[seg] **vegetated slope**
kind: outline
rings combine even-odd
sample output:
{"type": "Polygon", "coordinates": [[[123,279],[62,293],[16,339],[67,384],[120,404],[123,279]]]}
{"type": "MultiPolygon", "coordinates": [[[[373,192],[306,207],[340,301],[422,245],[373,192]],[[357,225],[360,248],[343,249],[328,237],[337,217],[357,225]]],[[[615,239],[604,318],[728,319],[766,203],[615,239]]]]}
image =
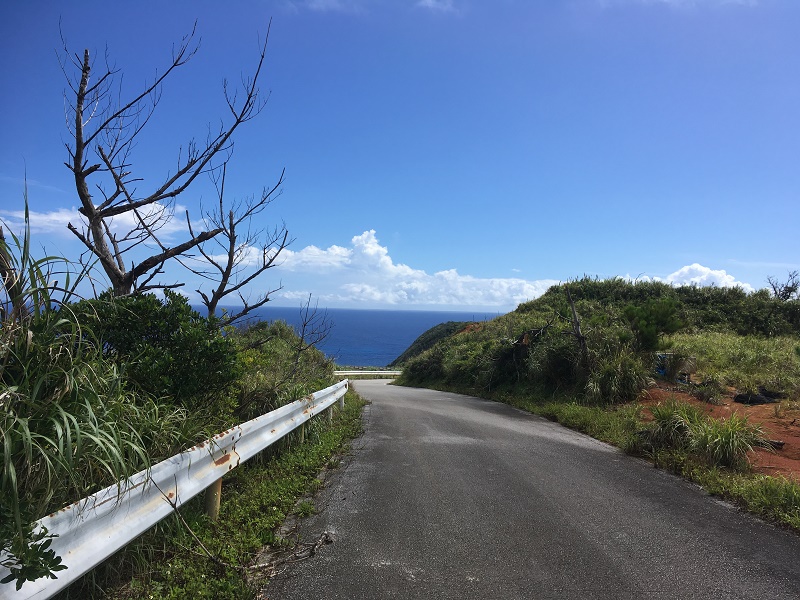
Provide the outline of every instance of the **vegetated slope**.
{"type": "Polygon", "coordinates": [[[541,298],[520,305],[515,311],[443,338],[427,350],[406,362],[400,383],[448,387],[479,394],[507,391],[567,392],[591,401],[606,403],[634,400],[655,376],[655,351],[668,350],[673,354],[666,370],[680,370],[685,356],[696,356],[699,380],[716,390],[726,385],[754,394],[760,385],[796,398],[800,393],[800,301],[778,299],[765,290],[749,294],[740,289],[690,286],[674,287],[656,282],[629,282],[621,279],[605,280],[585,279],[550,288],[541,298]],[[571,293],[581,330],[578,334],[566,290],[571,293]]]}
{"type": "Polygon", "coordinates": [[[397,367],[417,356],[434,345],[441,340],[467,328],[473,322],[461,322],[450,321],[436,325],[422,334],[398,357],[387,366],[392,367],[397,367]]]}
{"type": "MultiPolygon", "coordinates": [[[[0,482],[0,551],[17,585],[61,569],[60,560],[50,549],[46,535],[32,526],[37,519],[170,456],[233,425],[269,411],[334,383],[333,365],[320,350],[309,346],[287,324],[259,322],[244,330],[221,329],[217,320],[204,318],[191,309],[186,298],[166,289],[162,300],[150,294],[55,304],[47,295],[33,311],[14,310],[12,302],[0,290],[0,399],[0,423],[3,472],[0,482]]],[[[16,297],[41,298],[47,291],[46,285],[38,285],[16,297]]],[[[99,586],[104,576],[98,575],[90,585],[99,586]]]]}

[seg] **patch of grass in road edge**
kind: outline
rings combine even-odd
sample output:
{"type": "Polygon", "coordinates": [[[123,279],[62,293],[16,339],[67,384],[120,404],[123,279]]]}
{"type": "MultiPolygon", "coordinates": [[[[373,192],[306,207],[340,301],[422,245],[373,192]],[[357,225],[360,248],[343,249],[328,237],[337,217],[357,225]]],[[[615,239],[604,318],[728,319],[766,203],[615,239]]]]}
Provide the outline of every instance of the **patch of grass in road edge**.
{"type": "Polygon", "coordinates": [[[255,591],[248,581],[248,566],[265,545],[277,546],[285,543],[276,536],[276,531],[287,516],[297,511],[297,501],[317,490],[321,485],[318,475],[325,467],[334,468],[340,463],[335,456],[348,450],[350,441],[362,432],[361,411],[366,402],[349,390],[343,411],[336,410],[332,426],[328,426],[326,416],[319,415],[307,424],[306,442],[300,445],[293,433],[282,451],[266,449],[264,457],[255,457],[224,477],[220,515],[217,522],[211,522],[203,513],[203,494],[199,495],[180,509],[181,516],[197,538],[217,559],[212,561],[204,552],[197,541],[177,517],[169,517],[125,550],[126,559],[113,558],[96,573],[69,589],[61,598],[159,599],[210,598],[221,600],[241,600],[254,597],[255,591]],[[107,585],[99,582],[117,579],[117,586],[104,590],[107,585]]]}
{"type": "Polygon", "coordinates": [[[642,407],[637,403],[601,406],[582,403],[567,396],[554,396],[546,399],[529,390],[524,393],[504,391],[478,395],[474,389],[455,389],[448,387],[449,391],[486,397],[544,417],[618,447],[627,453],[652,460],[655,465],[700,485],[711,495],[723,498],[750,512],[777,524],[800,532],[800,484],[789,479],[733,470],[709,465],[684,451],[672,449],[663,449],[653,453],[642,453],[640,433],[644,426],[641,417],[642,407]]]}

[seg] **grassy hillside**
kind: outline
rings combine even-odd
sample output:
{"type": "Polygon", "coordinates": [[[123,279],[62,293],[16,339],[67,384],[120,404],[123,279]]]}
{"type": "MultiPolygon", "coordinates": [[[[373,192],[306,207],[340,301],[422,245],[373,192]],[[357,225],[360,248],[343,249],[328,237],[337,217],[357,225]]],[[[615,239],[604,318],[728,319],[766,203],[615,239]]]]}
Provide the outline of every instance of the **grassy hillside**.
{"type": "MultiPolygon", "coordinates": [[[[554,286],[538,299],[519,306],[515,311],[444,337],[428,349],[405,362],[402,383],[453,387],[479,394],[507,389],[544,393],[565,392],[590,401],[605,403],[633,401],[655,374],[656,351],[670,351],[675,369],[686,355],[696,357],[700,378],[754,393],[761,385],[796,397],[800,391],[800,301],[775,299],[764,290],[750,295],[739,289],[686,287],[675,288],[661,283],[584,279],[562,286],[554,286]],[[574,302],[574,316],[567,292],[574,302]]],[[[442,333],[431,331],[431,338],[442,333]]]]}
{"type": "Polygon", "coordinates": [[[450,321],[436,325],[421,335],[397,358],[388,365],[390,367],[399,367],[433,346],[438,342],[453,335],[454,334],[463,330],[473,323],[469,322],[461,322],[450,321]]]}

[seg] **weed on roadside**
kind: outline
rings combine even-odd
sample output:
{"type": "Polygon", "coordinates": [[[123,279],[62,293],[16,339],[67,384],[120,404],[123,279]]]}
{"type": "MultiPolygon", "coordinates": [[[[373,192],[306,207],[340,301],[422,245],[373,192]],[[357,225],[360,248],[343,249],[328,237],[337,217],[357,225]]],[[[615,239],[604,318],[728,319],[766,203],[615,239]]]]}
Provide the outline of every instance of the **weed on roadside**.
{"type": "Polygon", "coordinates": [[[102,567],[62,594],[58,598],[102,598],[111,600],[209,598],[224,600],[240,600],[254,597],[253,584],[258,574],[249,567],[255,556],[264,546],[284,544],[275,531],[292,511],[303,516],[315,511],[312,501],[296,502],[319,488],[318,473],[361,432],[361,412],[364,402],[353,392],[348,392],[344,411],[337,414],[331,427],[325,418],[314,419],[307,432],[306,443],[287,442],[282,452],[272,452],[266,460],[255,458],[224,477],[220,518],[212,523],[204,513],[202,494],[179,509],[182,518],[167,519],[123,551],[125,557],[110,560],[102,567]]]}

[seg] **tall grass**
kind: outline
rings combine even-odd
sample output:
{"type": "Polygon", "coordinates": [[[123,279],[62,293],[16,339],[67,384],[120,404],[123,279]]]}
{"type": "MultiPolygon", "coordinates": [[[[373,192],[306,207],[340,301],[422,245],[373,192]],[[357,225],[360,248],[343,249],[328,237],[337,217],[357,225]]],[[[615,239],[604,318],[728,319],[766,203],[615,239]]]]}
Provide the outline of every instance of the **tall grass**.
{"type": "Polygon", "coordinates": [[[714,419],[705,419],[691,428],[691,449],[697,454],[705,458],[710,464],[732,468],[736,470],[745,470],[750,466],[746,456],[756,446],[762,446],[766,443],[761,427],[749,424],[747,418],[733,414],[727,419],[722,420],[714,419]]]}
{"type": "Polygon", "coordinates": [[[601,403],[624,403],[633,401],[652,383],[652,379],[639,358],[631,353],[625,352],[620,352],[609,357],[604,357],[589,375],[586,385],[586,397],[590,402],[601,403]]]}
{"type": "Polygon", "coordinates": [[[800,355],[797,337],[772,337],[768,338],[752,335],[741,336],[736,334],[705,331],[691,334],[680,333],[672,335],[669,339],[673,350],[682,354],[696,356],[700,377],[712,376],[741,391],[756,392],[759,385],[796,396],[800,396],[800,355]]]}
{"type": "Polygon", "coordinates": [[[726,419],[715,419],[707,417],[697,407],[672,400],[666,403],[651,407],[653,420],[642,433],[645,450],[653,454],[666,450],[690,453],[705,461],[710,466],[719,466],[741,471],[749,468],[747,455],[756,446],[765,446],[764,433],[759,426],[749,424],[747,418],[734,414],[726,419]]]}
{"type": "Polygon", "coordinates": [[[86,271],[71,271],[71,265],[58,257],[34,258],[31,253],[26,199],[26,228],[22,240],[12,234],[10,243],[0,238],[0,267],[3,275],[0,302],[0,456],[3,469],[0,479],[0,561],[12,572],[3,582],[15,580],[20,587],[24,581],[52,575],[63,566],[50,549],[47,531],[35,531],[31,523],[50,512],[148,466],[152,450],[165,449],[181,436],[182,413],[168,410],[149,397],[134,397],[125,387],[119,373],[112,364],[102,360],[100,349],[91,332],[80,324],[67,303],[75,298],[75,290],[86,271]]]}
{"type": "Polygon", "coordinates": [[[652,446],[679,449],[684,449],[690,446],[691,438],[693,429],[706,418],[700,410],[694,406],[686,403],[681,403],[671,400],[671,401],[651,407],[651,413],[653,417],[653,421],[648,431],[649,441],[652,446]]]}

